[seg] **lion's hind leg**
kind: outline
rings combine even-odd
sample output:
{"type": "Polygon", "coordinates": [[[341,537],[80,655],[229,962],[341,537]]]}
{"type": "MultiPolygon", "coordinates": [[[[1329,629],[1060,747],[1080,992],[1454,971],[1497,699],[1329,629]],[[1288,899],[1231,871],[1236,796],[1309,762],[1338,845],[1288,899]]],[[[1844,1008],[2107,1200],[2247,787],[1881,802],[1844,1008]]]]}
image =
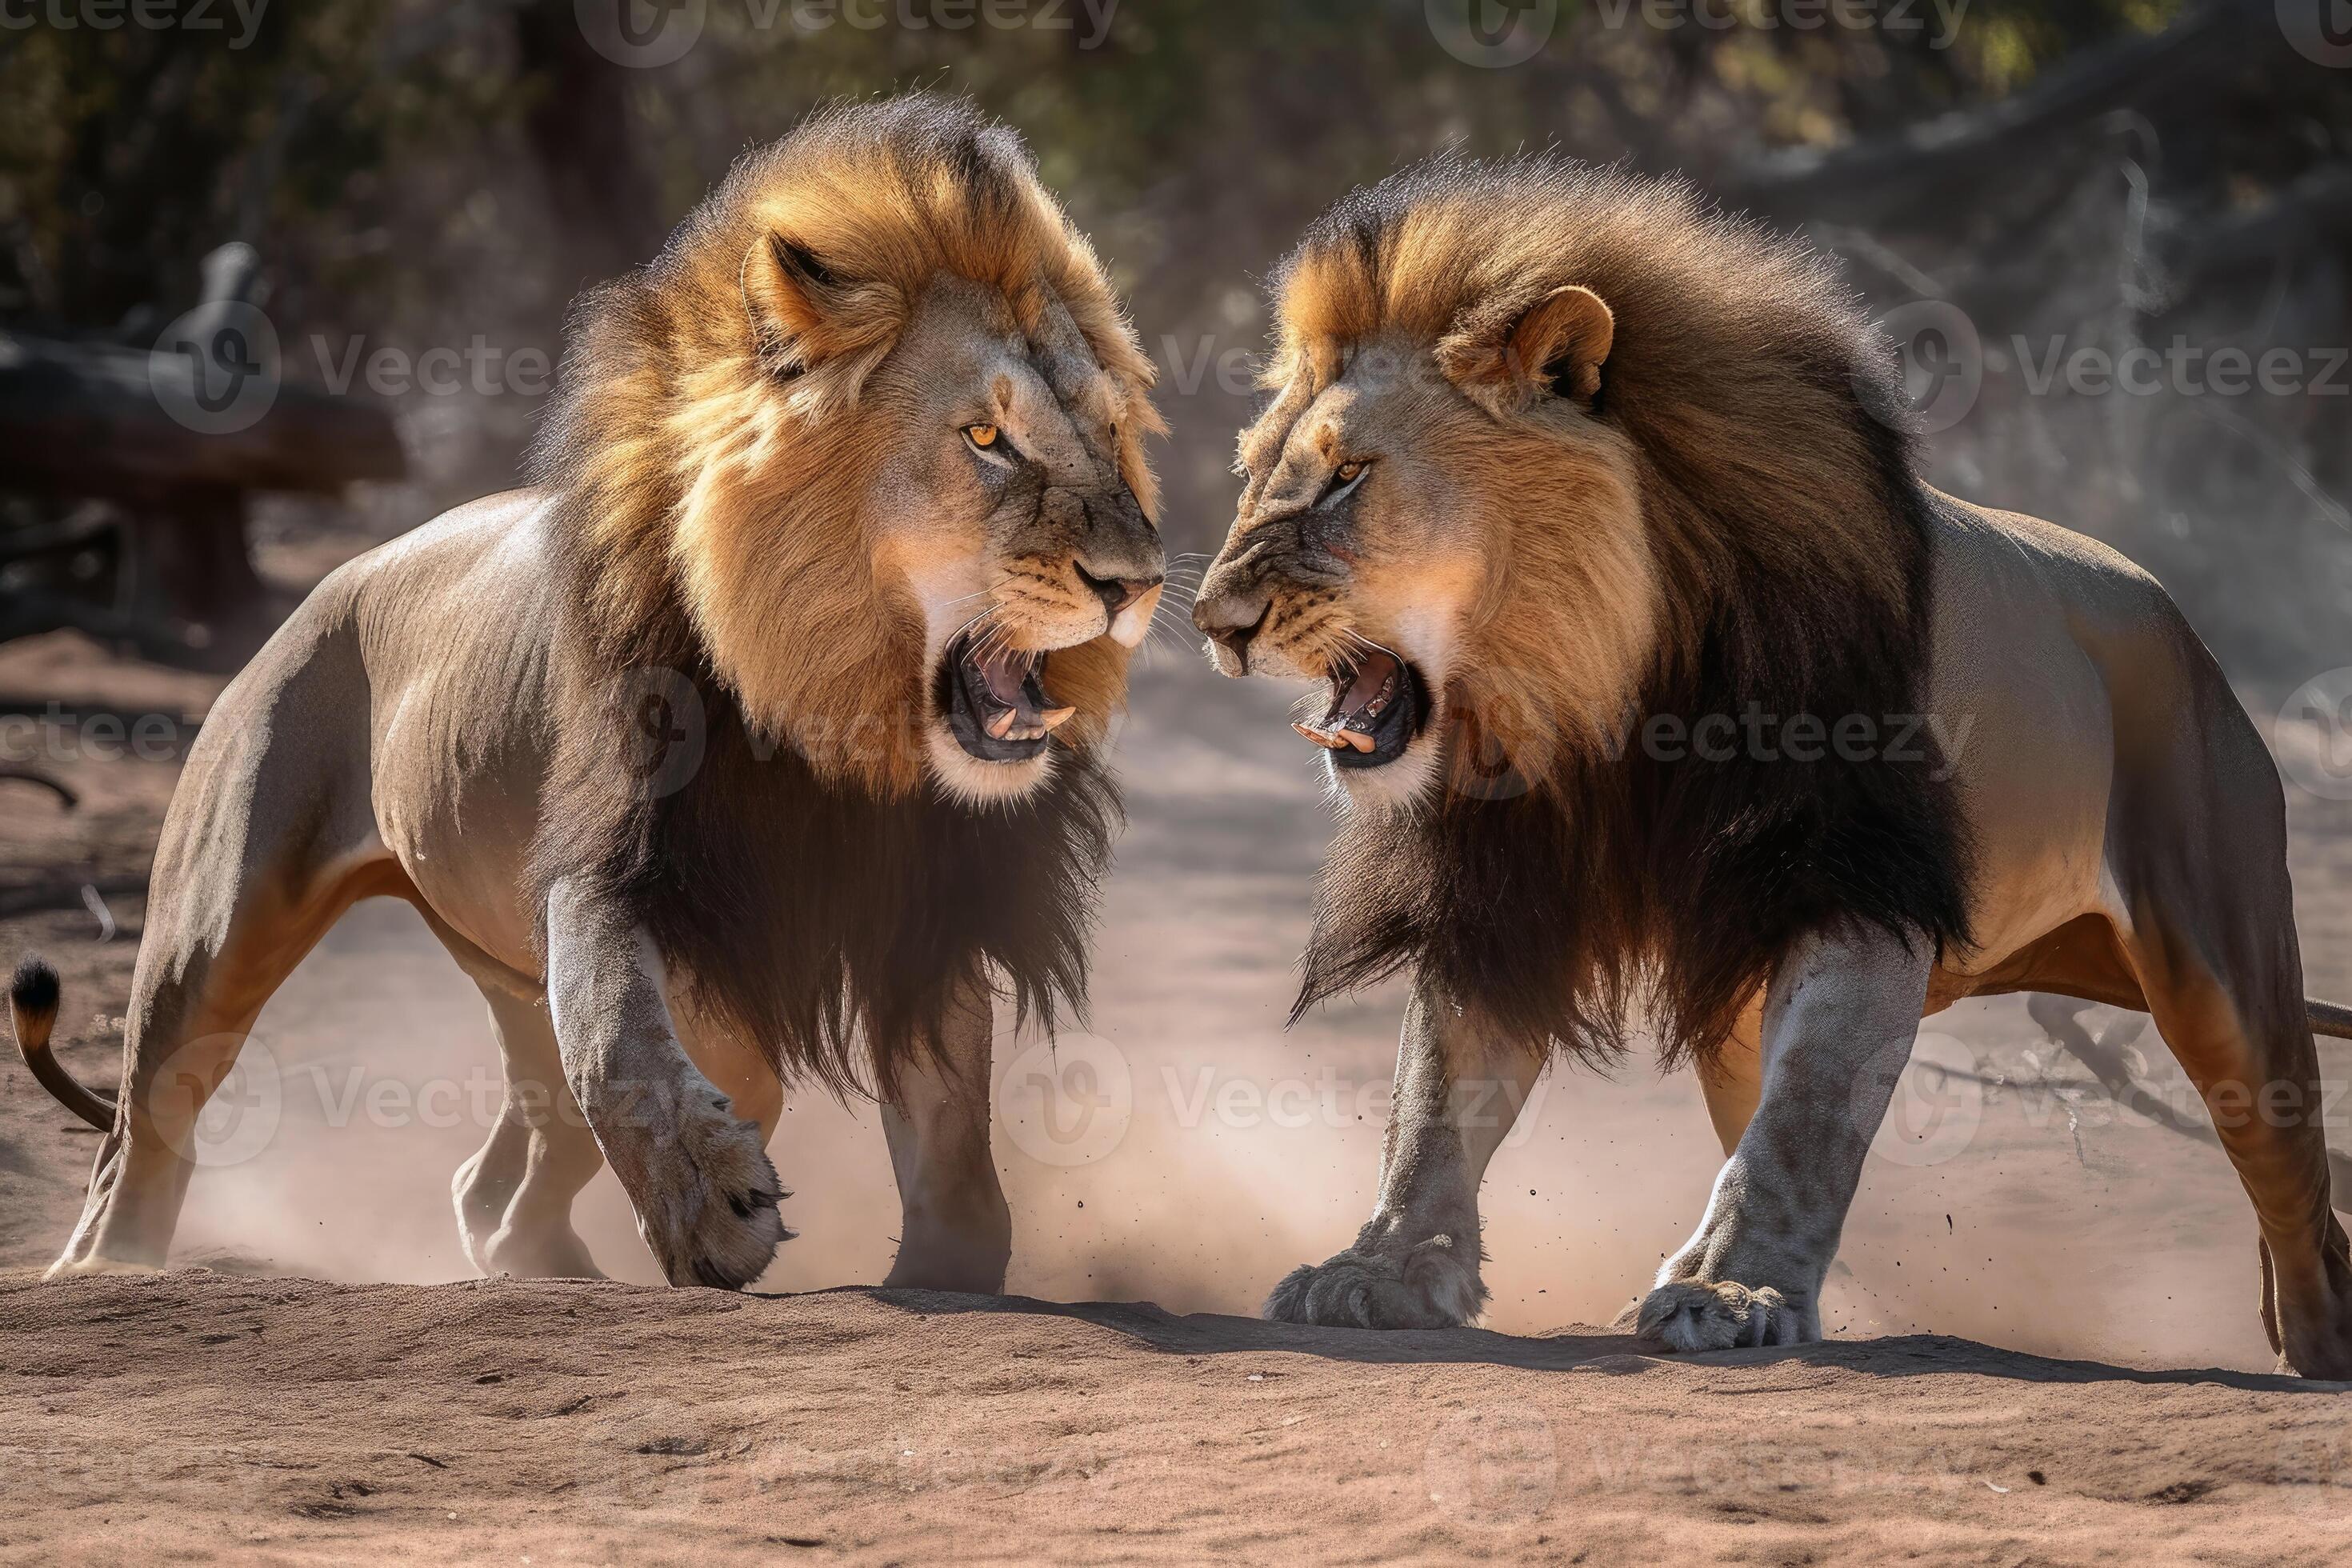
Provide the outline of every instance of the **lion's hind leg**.
{"type": "Polygon", "coordinates": [[[894,1093],[885,1096],[880,1111],[903,1209],[900,1243],[885,1285],[992,1295],[1002,1292],[1012,1252],[1011,1215],[991,1149],[991,1093],[993,1021],[991,994],[983,984],[964,984],[940,1026],[940,1055],[901,1064],[894,1093]]]}
{"type": "Polygon", "coordinates": [[[366,677],[331,597],[318,595],[289,621],[222,696],[205,724],[168,810],[154,862],[144,931],[126,1013],[124,1073],[114,1121],[76,1230],[51,1274],[162,1268],[191,1177],[197,1164],[251,1157],[274,1128],[268,1063],[216,1104],[265,1004],[324,932],[358,898],[414,892],[376,831],[366,738],[366,677]]]}
{"type": "Polygon", "coordinates": [[[2148,998],[2158,1029],[2204,1099],[2218,1135],[2256,1210],[2263,1263],[2262,1310],[2268,1336],[2285,1365],[2307,1377],[2352,1380],[2352,1246],[2331,1209],[2332,1163],[2324,1131],[2325,1093],[2314,1045],[2303,1014],[2299,971],[2291,929],[2284,929],[2284,951],[2244,957],[2242,967],[2209,963],[2204,957],[2170,942],[2136,943],[2149,969],[2148,998]]]}
{"type": "Polygon", "coordinates": [[[2261,742],[2224,691],[2198,720],[2207,740],[2193,765],[2136,778],[2122,804],[2111,866],[2130,919],[2123,942],[2158,1031],[2202,1096],[2218,1136],[2254,1207],[2264,1254],[2264,1323],[2284,1364],[2307,1377],[2352,1380],[2352,1245],[2331,1209],[2331,1161],[2325,1132],[2326,1104],[2294,927],[2282,787],[2261,742]]]}
{"type": "Polygon", "coordinates": [[[563,1079],[552,1025],[543,1004],[485,983],[482,987],[499,1045],[506,1079],[499,1117],[482,1148],[460,1167],[453,1180],[453,1195],[467,1258],[481,1274],[521,1278],[604,1278],[570,1219],[574,1198],[603,1165],[602,1154],[563,1079]]]}
{"type": "Polygon", "coordinates": [[[163,1267],[191,1177],[199,1164],[248,1159],[267,1142],[269,1103],[274,1063],[258,1068],[248,1085],[230,1081],[263,1005],[351,903],[399,879],[398,868],[381,858],[365,856],[309,872],[275,870],[237,882],[217,925],[184,898],[160,899],[136,970],[126,1032],[126,1076],[114,1128],[100,1153],[82,1215],[51,1274],[149,1270],[163,1267]],[[227,1083],[235,1098],[214,1104],[227,1083]]]}
{"type": "MultiPolygon", "coordinates": [[[[461,1237],[468,1259],[482,1275],[528,1279],[604,1279],[571,1220],[574,1200],[604,1163],[603,1152],[564,1078],[551,1016],[544,1003],[489,980],[479,981],[500,1046],[506,1080],[500,1116],[485,1144],[459,1168],[451,1183],[461,1237]]],[[[782,1113],[782,1086],[760,1053],[733,1040],[698,1035],[686,1047],[696,1066],[728,1100],[734,1116],[757,1127],[762,1146],[772,1136],[782,1113]]]]}
{"type": "Polygon", "coordinates": [[[1733,1153],[1762,1100],[1762,1016],[1765,997],[1761,987],[1742,1010],[1731,1034],[1716,1053],[1696,1064],[1709,1120],[1727,1159],[1733,1153]]]}

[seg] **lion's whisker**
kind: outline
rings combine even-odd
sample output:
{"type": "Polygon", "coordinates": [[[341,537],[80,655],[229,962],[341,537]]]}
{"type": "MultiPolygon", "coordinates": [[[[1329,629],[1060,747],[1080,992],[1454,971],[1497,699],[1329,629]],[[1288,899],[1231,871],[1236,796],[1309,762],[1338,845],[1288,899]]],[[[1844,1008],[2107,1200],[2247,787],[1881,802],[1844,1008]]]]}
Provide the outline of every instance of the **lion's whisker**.
{"type": "Polygon", "coordinates": [[[1171,623],[1155,622],[1148,629],[1142,646],[1147,648],[1164,645],[1174,648],[1181,652],[1189,651],[1189,642],[1184,629],[1171,623]]]}
{"type": "Polygon", "coordinates": [[[1004,605],[999,604],[990,605],[961,625],[948,640],[951,643],[961,638],[971,637],[977,638],[984,634],[983,627],[992,617],[999,616],[1004,609],[1004,605]]]}
{"type": "Polygon", "coordinates": [[[1147,624],[1146,640],[1163,633],[1174,638],[1178,647],[1188,647],[1190,637],[1193,630],[1187,616],[1181,611],[1173,609],[1163,600],[1147,624]]]}
{"type": "Polygon", "coordinates": [[[975,650],[975,656],[983,659],[992,658],[1004,649],[1013,630],[1010,621],[1001,621],[992,626],[975,650]]]}

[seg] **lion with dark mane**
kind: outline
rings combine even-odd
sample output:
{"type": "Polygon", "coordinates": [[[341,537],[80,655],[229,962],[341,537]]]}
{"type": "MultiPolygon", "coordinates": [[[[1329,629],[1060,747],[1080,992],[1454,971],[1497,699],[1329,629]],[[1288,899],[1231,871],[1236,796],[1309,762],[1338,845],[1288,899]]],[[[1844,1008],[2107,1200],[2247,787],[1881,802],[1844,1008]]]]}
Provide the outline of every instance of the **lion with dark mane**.
{"type": "Polygon", "coordinates": [[[1083,1000],[1088,921],[1118,806],[1101,749],[1163,574],[1142,442],[1158,429],[1145,360],[1092,250],[1042,185],[1017,138],[960,103],[921,96],[832,108],[740,163],[649,266],[589,294],[576,310],[561,393],[533,460],[538,488],[470,504],[337,571],[226,691],[205,725],[164,824],[115,1104],[73,1084],[47,1055],[55,977],[30,964],[14,992],[18,1040],[47,1086],[109,1134],[81,1220],[56,1271],[161,1267],[202,1139],[195,1121],[285,974],[355,899],[391,895],[412,902],[488,998],[509,1079],[500,1121],[455,1184],[467,1253],[485,1272],[593,1274],[568,1216],[574,1194],[609,1160],[667,1278],[730,1288],[757,1278],[785,1235],[766,1152],[788,1078],[877,1093],[906,1214],[894,1282],[989,1291],[1002,1288],[1011,1226],[988,1146],[992,998],[1045,1025],[1083,1000]]]}
{"type": "Polygon", "coordinates": [[[2330,1205],[2314,1029],[2346,1035],[2352,1014],[2303,997],[2276,770],[2212,659],[2154,580],[2089,539],[1941,495],[1918,480],[1893,357],[1827,263],[1795,243],[1708,210],[1690,188],[1539,157],[1494,164],[1442,157],[1350,196],[1313,226],[1278,274],[1272,404],[1241,440],[1244,496],[1194,611],[1221,669],[1318,682],[1299,730],[1326,751],[1342,801],[1297,1006],[1404,969],[1413,975],[1376,1210],[1351,1248],[1282,1280],[1266,1307],[1276,1319],[1373,1327],[1455,1324],[1484,1302],[1476,1188],[1535,1077],[1554,1054],[1613,1058],[1645,1019],[1669,1060],[1696,1061],[1727,1159],[1696,1236],[1666,1262],[1633,1321],[1683,1351],[1818,1339],[1822,1281],[1921,1017],[1962,997],[2034,989],[2147,1010],[2208,1100],[2260,1218],[2265,1321],[2285,1363],[2313,1376],[2352,1376],[2352,1257],[2330,1205]]]}

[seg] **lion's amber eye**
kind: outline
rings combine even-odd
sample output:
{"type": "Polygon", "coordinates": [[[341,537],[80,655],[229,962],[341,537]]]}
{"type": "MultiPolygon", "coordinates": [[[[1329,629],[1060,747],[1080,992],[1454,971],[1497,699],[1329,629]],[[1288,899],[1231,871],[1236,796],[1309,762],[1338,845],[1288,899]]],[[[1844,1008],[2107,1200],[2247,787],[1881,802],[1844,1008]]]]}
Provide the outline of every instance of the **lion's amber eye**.
{"type": "Polygon", "coordinates": [[[1363,473],[1366,464],[1352,461],[1342,465],[1338,468],[1336,477],[1342,483],[1351,482],[1363,473]]]}
{"type": "Polygon", "coordinates": [[[996,426],[984,424],[967,427],[966,434],[976,447],[987,448],[995,445],[999,438],[999,429],[996,426]]]}

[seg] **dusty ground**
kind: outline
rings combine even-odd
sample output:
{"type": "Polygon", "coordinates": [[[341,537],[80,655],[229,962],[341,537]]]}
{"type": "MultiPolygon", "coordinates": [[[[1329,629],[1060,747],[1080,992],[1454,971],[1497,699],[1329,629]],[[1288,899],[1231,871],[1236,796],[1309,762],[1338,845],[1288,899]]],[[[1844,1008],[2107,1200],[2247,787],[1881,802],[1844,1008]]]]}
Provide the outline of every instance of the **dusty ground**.
{"type": "Polygon", "coordinates": [[[595,1285],[336,1286],[179,1273],[161,1280],[0,1284],[9,1560],[463,1561],[1322,1561],[1438,1560],[2103,1563],[2110,1560],[2319,1563],[2342,1557],[2346,1398],[2259,1376],[2135,1374],[1914,1336],[1669,1362],[1592,1331],[1522,1340],[1480,1331],[1337,1335],[1129,1305],[1082,1306],[853,1290],[769,1300],[595,1285]]]}
{"type": "MultiPolygon", "coordinates": [[[[1486,1184],[1493,1332],[1389,1336],[1278,1330],[1217,1314],[1245,1313],[1283,1269],[1344,1244],[1370,1205],[1399,998],[1376,994],[1281,1031],[1323,828],[1307,760],[1279,721],[1285,697],[1163,655],[1144,675],[1122,748],[1132,823],[1105,914],[1093,1026],[1047,1059],[1027,1041],[1000,1041],[998,1154],[1019,1227],[1012,1289],[1049,1301],[1155,1300],[1160,1307],[1062,1307],[839,1292],[742,1300],[607,1286],[425,1285],[465,1279],[446,1193],[494,1105],[494,1056],[478,1000],[406,910],[364,906],[332,934],[264,1016],[219,1162],[196,1177],[169,1279],[47,1287],[33,1282],[70,1226],[93,1144],[21,1072],[0,1063],[0,1558],[432,1556],[563,1561],[672,1555],[1097,1558],[1826,1558],[2331,1560],[2352,1535],[2352,1403],[2273,1379],[2254,1317],[2251,1215],[2216,1151],[2112,1104],[2010,999],[1931,1020],[1911,1100],[1933,1115],[1872,1163],[1830,1290],[1832,1347],[1669,1362],[1566,1323],[1607,1321],[1695,1222],[1719,1156],[1688,1079],[1547,1077],[1486,1184]]],[[[88,1080],[113,1078],[142,902],[136,894],[185,738],[219,683],[129,663],[63,637],[0,648],[0,739],[82,794],[71,815],[25,785],[0,784],[0,950],[38,947],[65,971],[64,1058],[88,1080]],[[84,880],[105,890],[114,941],[79,897],[84,880]]],[[[796,1294],[878,1279],[892,1251],[897,1205],[871,1113],[797,1096],[773,1146],[798,1230],[761,1288],[796,1294]]],[[[2352,997],[2352,804],[2291,788],[2297,890],[2312,990],[2352,997]]],[[[654,1278],[610,1177],[583,1197],[582,1229],[616,1277],[654,1278]]],[[[315,576],[339,551],[312,541],[269,562],[290,586],[315,576]]],[[[2171,1106],[2194,1104],[2151,1033],[2143,1076],[2171,1106]]],[[[2127,1036],[2136,1020],[2094,1011],[2092,1030],[2127,1036]]]]}

